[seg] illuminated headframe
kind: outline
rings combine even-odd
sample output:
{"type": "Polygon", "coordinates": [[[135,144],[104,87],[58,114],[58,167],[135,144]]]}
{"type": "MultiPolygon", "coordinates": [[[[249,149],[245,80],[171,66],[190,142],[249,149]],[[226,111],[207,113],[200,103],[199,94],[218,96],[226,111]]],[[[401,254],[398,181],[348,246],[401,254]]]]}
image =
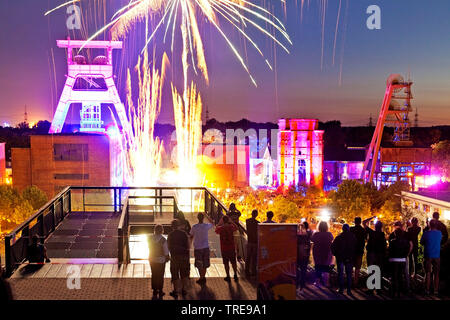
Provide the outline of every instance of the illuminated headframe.
{"type": "Polygon", "coordinates": [[[67,39],[69,40],[57,40],[57,46],[60,48],[67,48],[67,53],[68,73],[65,85],[62,93],[50,128],[49,133],[61,133],[69,108],[72,103],[82,103],[82,108],[80,114],[80,131],[91,132],[103,132],[101,116],[101,104],[113,104],[116,111],[122,128],[126,133],[130,132],[130,126],[126,114],[124,106],[121,101],[113,79],[112,50],[122,48],[122,41],[78,41],[67,39]],[[78,48],[105,49],[107,54],[106,56],[98,56],[88,63],[85,57],[79,55],[73,56],[73,50],[78,48]]]}

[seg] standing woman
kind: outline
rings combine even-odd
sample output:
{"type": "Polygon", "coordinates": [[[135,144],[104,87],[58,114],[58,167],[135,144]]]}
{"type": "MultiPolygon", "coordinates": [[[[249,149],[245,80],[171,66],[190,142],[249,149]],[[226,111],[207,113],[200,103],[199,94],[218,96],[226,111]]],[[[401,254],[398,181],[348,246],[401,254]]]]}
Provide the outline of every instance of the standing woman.
{"type": "Polygon", "coordinates": [[[318,226],[318,231],[313,234],[311,240],[313,244],[313,256],[315,268],[316,278],[315,286],[323,285],[328,286],[328,282],[329,278],[328,274],[330,271],[330,267],[332,260],[331,245],[333,241],[333,236],[329,230],[327,222],[321,221],[318,226]],[[322,273],[325,273],[325,282],[322,278],[322,273]]]}
{"type": "Polygon", "coordinates": [[[164,277],[165,266],[166,262],[170,260],[169,256],[169,252],[167,242],[163,235],[163,225],[156,225],[154,229],[154,234],[149,237],[149,260],[151,268],[152,275],[151,280],[153,295],[152,299],[161,299],[164,295],[163,289],[164,277]]]}

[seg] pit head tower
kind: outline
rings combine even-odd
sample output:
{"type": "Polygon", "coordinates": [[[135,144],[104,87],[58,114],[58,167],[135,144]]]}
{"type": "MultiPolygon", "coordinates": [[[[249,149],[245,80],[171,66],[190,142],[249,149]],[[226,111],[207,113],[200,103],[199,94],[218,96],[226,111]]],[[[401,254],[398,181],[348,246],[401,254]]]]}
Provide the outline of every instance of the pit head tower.
{"type": "Polygon", "coordinates": [[[122,49],[122,41],[90,41],[70,40],[70,38],[66,40],[57,40],[57,47],[67,49],[67,58],[68,72],[66,81],[56,109],[49,133],[61,133],[63,128],[70,105],[74,103],[81,103],[80,120],[80,132],[104,132],[101,110],[101,104],[109,104],[113,105],[123,131],[126,134],[130,132],[130,125],[128,121],[124,106],[120,99],[117,89],[114,82],[112,50],[117,49],[122,49]],[[91,49],[105,49],[105,55],[100,55],[89,61],[82,55],[74,55],[73,50],[82,48],[91,49]]]}

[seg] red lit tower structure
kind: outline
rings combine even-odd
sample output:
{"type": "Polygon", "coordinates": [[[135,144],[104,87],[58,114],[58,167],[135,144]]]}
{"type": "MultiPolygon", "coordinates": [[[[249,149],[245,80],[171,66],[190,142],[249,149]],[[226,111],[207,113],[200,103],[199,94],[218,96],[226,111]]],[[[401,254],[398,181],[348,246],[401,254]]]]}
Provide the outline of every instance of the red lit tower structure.
{"type": "Polygon", "coordinates": [[[430,174],[431,158],[431,148],[417,148],[413,146],[413,142],[410,137],[410,125],[409,114],[412,110],[411,101],[413,98],[411,90],[412,82],[404,80],[402,76],[398,74],[391,74],[387,80],[385,95],[375,130],[367,152],[361,177],[364,182],[372,182],[379,187],[382,184],[388,185],[400,181],[404,181],[409,182],[414,190],[416,178],[424,180],[424,177],[430,174]],[[394,147],[384,148],[381,147],[382,136],[385,125],[394,126],[394,132],[392,142],[394,147]]]}

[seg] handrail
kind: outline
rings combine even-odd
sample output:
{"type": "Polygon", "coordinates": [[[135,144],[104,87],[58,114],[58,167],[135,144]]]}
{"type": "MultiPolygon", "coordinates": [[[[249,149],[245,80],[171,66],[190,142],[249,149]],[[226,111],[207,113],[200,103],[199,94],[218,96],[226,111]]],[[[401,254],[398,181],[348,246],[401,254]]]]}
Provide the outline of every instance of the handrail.
{"type": "Polygon", "coordinates": [[[128,203],[127,198],[124,205],[124,207],[123,205],[121,216],[119,220],[118,228],[121,229],[123,228],[125,221],[125,215],[127,214],[128,210],[128,203]]]}
{"type": "Polygon", "coordinates": [[[143,187],[123,186],[71,186],[67,188],[69,188],[73,190],[110,190],[114,189],[121,190],[155,190],[153,189],[162,190],[187,190],[185,189],[192,190],[204,190],[208,188],[204,187],[184,187],[176,186],[172,187],[158,186],[143,187]]]}
{"type": "Polygon", "coordinates": [[[128,197],[127,197],[124,204],[119,222],[118,227],[118,241],[117,245],[118,253],[118,263],[129,263],[129,257],[128,234],[129,225],[128,206],[128,197]]]}
{"type": "Polygon", "coordinates": [[[22,223],[12,231],[6,235],[12,237],[14,236],[21,231],[26,227],[34,220],[40,216],[48,209],[53,206],[56,201],[60,198],[64,196],[70,189],[69,185],[68,187],[66,187],[54,197],[45,204],[39,209],[38,209],[36,213],[31,216],[22,223]]]}
{"type": "MultiPolygon", "coordinates": [[[[226,207],[209,189],[210,188],[204,187],[204,189],[218,204],[225,212],[227,215],[229,210],[226,207]]],[[[241,221],[239,221],[239,225],[238,226],[241,230],[242,231],[246,234],[247,234],[247,230],[246,229],[241,221]]]]}
{"type": "Polygon", "coordinates": [[[43,206],[34,214],[4,237],[5,247],[5,259],[6,275],[10,276],[16,267],[26,259],[27,253],[27,247],[29,239],[32,234],[36,235],[37,234],[41,237],[41,241],[51,234],[61,222],[66,214],[65,207],[67,195],[68,207],[67,213],[70,212],[71,202],[70,187],[66,187],[53,198],[43,206]],[[59,213],[57,207],[59,203],[61,207],[59,213]],[[21,235],[17,240],[16,237],[20,231],[21,235]],[[33,221],[37,222],[31,226],[30,225],[33,221]]]}
{"type": "MultiPolygon", "coordinates": [[[[228,210],[222,202],[214,195],[212,191],[205,187],[168,187],[162,186],[142,187],[84,186],[67,186],[43,206],[11,232],[5,235],[5,262],[7,269],[7,274],[11,275],[14,270],[26,257],[26,247],[30,236],[34,234],[38,234],[42,237],[41,241],[44,241],[57,227],[68,213],[77,212],[78,200],[76,200],[79,192],[72,192],[81,190],[83,191],[82,206],[83,210],[89,206],[114,206],[114,212],[122,211],[122,215],[118,225],[123,229],[117,229],[129,236],[125,229],[127,224],[128,199],[137,198],[151,198],[160,200],[157,206],[163,207],[162,199],[173,199],[174,215],[180,211],[180,206],[176,194],[172,195],[162,195],[163,191],[170,190],[175,192],[179,190],[187,190],[196,191],[201,193],[199,199],[204,199],[204,209],[199,211],[204,212],[216,225],[221,217],[227,214],[228,210]],[[100,190],[114,192],[114,201],[109,204],[102,205],[97,202],[88,202],[85,196],[85,192],[90,190],[100,190]],[[129,194],[131,190],[154,190],[155,195],[143,196],[138,195],[134,196],[129,194]],[[73,201],[77,201],[75,207],[73,201]],[[20,236],[16,238],[20,232],[20,236]],[[122,201],[126,199],[125,203],[122,201]]],[[[240,237],[241,245],[245,242],[246,230],[244,226],[240,220],[238,225],[241,236],[240,237]]],[[[191,207],[193,204],[193,198],[191,198],[191,207]]],[[[120,240],[119,245],[125,245],[120,240]]]]}

